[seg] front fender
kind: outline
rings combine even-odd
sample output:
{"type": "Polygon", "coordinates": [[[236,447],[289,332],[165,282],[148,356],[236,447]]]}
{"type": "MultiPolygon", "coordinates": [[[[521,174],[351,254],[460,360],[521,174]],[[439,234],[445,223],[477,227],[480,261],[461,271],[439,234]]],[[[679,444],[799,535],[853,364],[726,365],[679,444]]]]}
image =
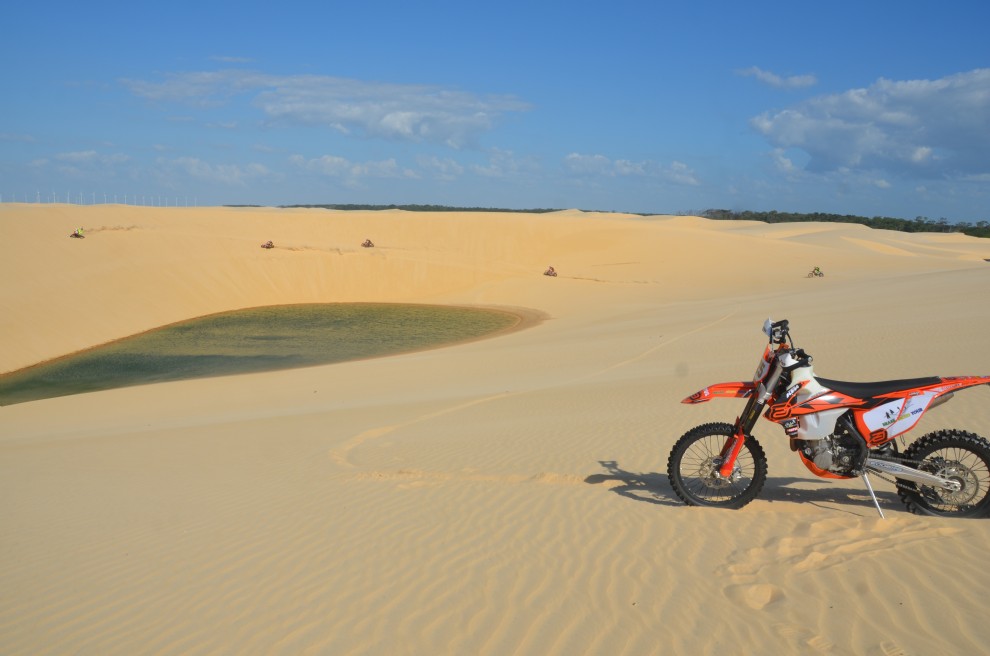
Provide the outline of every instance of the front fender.
{"type": "Polygon", "coordinates": [[[747,398],[752,395],[756,388],[756,384],[752,382],[729,382],[715,384],[707,387],[682,400],[682,403],[691,404],[703,403],[715,398],[747,398]]]}

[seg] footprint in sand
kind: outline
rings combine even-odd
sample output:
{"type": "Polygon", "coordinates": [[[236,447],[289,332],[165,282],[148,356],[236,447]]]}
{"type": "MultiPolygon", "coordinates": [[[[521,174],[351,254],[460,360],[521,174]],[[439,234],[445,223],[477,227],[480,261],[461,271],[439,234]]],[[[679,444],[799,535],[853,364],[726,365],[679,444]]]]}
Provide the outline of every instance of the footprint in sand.
{"type": "Polygon", "coordinates": [[[894,531],[894,519],[878,525],[879,520],[872,520],[853,527],[837,520],[798,525],[787,538],[772,538],[759,547],[739,550],[731,554],[724,565],[719,568],[718,574],[727,575],[734,584],[750,584],[764,568],[785,568],[791,572],[819,571],[854,560],[868,554],[885,551],[894,547],[902,547],[906,544],[934,540],[957,533],[961,530],[953,527],[940,527],[935,529],[925,526],[898,525],[894,531]]]}
{"type": "Polygon", "coordinates": [[[884,656],[908,656],[909,652],[896,643],[889,641],[884,641],[879,645],[880,653],[884,656]]]}
{"type": "Polygon", "coordinates": [[[826,638],[813,632],[805,627],[795,625],[783,624],[778,624],[774,626],[774,632],[781,637],[792,642],[796,649],[795,653],[829,653],[833,651],[835,645],[826,638]]]}
{"type": "Polygon", "coordinates": [[[762,584],[730,586],[725,589],[726,596],[737,603],[743,603],[753,610],[761,610],[769,605],[781,600],[785,597],[781,589],[774,585],[770,584],[760,583],[762,584]]]}

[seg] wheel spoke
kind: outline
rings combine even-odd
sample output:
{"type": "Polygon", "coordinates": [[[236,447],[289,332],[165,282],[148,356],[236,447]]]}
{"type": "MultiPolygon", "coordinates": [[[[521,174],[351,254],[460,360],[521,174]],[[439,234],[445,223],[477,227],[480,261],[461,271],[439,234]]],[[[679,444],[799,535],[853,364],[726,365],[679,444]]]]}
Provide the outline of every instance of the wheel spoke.
{"type": "Polygon", "coordinates": [[[730,507],[740,507],[757,495],[765,479],[765,458],[760,447],[750,437],[738,455],[729,478],[721,476],[722,454],[733,438],[734,429],[728,424],[710,424],[694,429],[681,438],[673,450],[668,465],[668,474],[677,493],[683,500],[692,505],[708,505],[730,507]]]}
{"type": "Polygon", "coordinates": [[[940,487],[902,482],[901,497],[913,512],[924,514],[964,516],[984,516],[990,509],[990,443],[977,435],[957,430],[943,430],[926,435],[913,444],[905,453],[906,459],[923,462],[920,469],[958,483],[959,490],[947,490],[940,487]]]}

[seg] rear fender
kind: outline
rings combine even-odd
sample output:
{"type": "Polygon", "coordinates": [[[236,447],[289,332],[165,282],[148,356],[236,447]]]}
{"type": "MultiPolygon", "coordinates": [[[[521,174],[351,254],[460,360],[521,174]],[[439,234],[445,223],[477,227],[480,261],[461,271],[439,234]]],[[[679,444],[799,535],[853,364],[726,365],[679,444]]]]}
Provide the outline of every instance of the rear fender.
{"type": "Polygon", "coordinates": [[[727,382],[711,385],[701,390],[682,400],[682,403],[691,404],[703,403],[711,400],[715,398],[747,398],[751,396],[756,389],[756,384],[752,382],[727,382]]]}
{"type": "Polygon", "coordinates": [[[931,390],[940,394],[951,391],[961,390],[983,384],[990,386],[990,376],[958,376],[956,377],[942,377],[942,381],[940,385],[933,386],[930,388],[925,388],[925,391],[931,390]]]}

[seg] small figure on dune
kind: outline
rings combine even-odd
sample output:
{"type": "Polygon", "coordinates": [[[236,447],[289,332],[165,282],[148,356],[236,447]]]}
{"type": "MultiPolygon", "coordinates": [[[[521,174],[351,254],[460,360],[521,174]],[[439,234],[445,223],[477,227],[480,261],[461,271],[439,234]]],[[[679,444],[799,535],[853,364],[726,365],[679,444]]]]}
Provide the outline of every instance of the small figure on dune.
{"type": "Polygon", "coordinates": [[[821,271],[820,267],[816,266],[813,270],[809,272],[807,277],[811,278],[812,277],[824,277],[824,273],[821,271]]]}
{"type": "Polygon", "coordinates": [[[83,232],[83,228],[81,227],[73,231],[74,232],[69,235],[70,238],[77,238],[81,239],[84,238],[83,232]]]}
{"type": "Polygon", "coordinates": [[[549,266],[547,270],[544,273],[545,276],[557,277],[557,273],[555,270],[553,266],[549,266]]]}
{"type": "Polygon", "coordinates": [[[361,245],[362,247],[367,248],[373,248],[374,244],[370,239],[366,239],[361,245]]]}
{"type": "Polygon", "coordinates": [[[274,245],[273,241],[269,240],[261,245],[262,248],[267,249],[273,249],[274,245]]]}

